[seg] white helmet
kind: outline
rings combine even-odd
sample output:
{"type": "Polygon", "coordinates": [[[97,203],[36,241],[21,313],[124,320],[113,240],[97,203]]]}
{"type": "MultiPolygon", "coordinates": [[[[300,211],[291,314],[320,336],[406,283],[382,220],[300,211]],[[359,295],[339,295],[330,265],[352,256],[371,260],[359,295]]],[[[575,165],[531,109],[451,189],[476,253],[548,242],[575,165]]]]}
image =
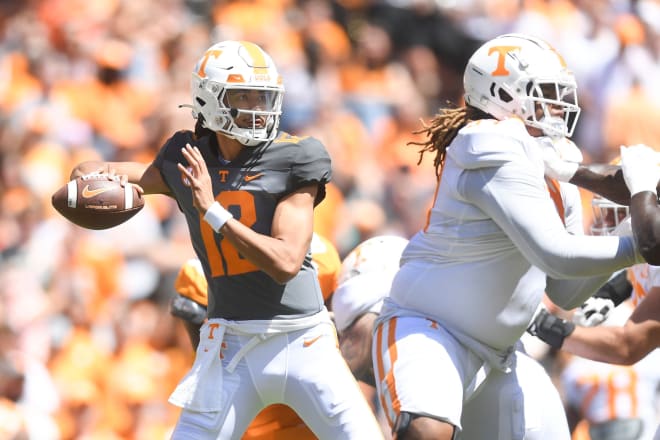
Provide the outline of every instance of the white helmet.
{"type": "Polygon", "coordinates": [[[629,208],[626,206],[618,204],[598,195],[594,195],[592,201],[593,221],[590,229],[592,235],[611,235],[614,230],[629,216],[629,208]]]}
{"type": "Polygon", "coordinates": [[[394,274],[398,269],[402,252],[408,243],[407,239],[398,236],[390,235],[383,235],[370,238],[361,243],[344,258],[337,281],[339,285],[356,276],[371,273],[389,273],[394,274]]]}
{"type": "Polygon", "coordinates": [[[514,116],[523,120],[526,125],[540,129],[549,137],[570,137],[573,133],[580,111],[577,101],[577,85],[573,73],[568,69],[564,60],[554,48],[541,39],[520,34],[507,34],[495,38],[482,45],[469,59],[464,74],[465,101],[469,105],[477,108],[500,120],[514,116]],[[563,118],[551,117],[548,106],[560,106],[563,110],[563,118]],[[535,110],[539,104],[543,111],[543,115],[538,119],[535,110]]]}
{"type": "Polygon", "coordinates": [[[192,116],[196,119],[203,115],[203,126],[213,131],[222,133],[237,140],[244,145],[253,146],[275,138],[280,119],[284,89],[282,80],[271,57],[256,44],[244,41],[225,41],[213,45],[208,49],[196,64],[192,76],[192,116]],[[236,122],[237,118],[245,114],[251,115],[252,123],[247,128],[239,127],[236,122]],[[250,103],[248,100],[258,99],[258,104],[250,103]],[[249,98],[253,93],[255,98],[249,98]]]}

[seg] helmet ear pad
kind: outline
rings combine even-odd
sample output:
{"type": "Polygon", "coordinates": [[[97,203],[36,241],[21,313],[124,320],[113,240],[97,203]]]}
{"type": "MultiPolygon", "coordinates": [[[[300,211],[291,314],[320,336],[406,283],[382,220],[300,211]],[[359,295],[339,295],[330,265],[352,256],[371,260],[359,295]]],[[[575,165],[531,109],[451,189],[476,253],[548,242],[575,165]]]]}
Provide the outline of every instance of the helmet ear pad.
{"type": "Polygon", "coordinates": [[[204,86],[205,81],[201,80],[196,90],[193,94],[193,118],[203,117],[203,126],[213,131],[218,131],[217,128],[220,127],[227,129],[231,121],[231,117],[228,110],[221,107],[218,101],[220,95],[215,95],[208,88],[204,86]]]}

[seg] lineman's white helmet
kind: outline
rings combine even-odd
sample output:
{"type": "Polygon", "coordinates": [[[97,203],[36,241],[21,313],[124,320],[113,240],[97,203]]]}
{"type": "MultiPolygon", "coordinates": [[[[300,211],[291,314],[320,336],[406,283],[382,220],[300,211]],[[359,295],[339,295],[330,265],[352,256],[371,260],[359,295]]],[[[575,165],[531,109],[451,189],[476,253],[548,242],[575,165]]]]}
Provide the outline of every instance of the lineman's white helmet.
{"type": "Polygon", "coordinates": [[[495,38],[482,45],[472,56],[468,62],[464,74],[465,100],[467,104],[477,108],[500,120],[511,117],[519,117],[526,125],[540,129],[549,137],[570,137],[573,133],[580,111],[577,100],[577,86],[575,78],[558,52],[544,40],[521,34],[507,34],[495,38]],[[551,117],[548,106],[560,106],[563,110],[563,118],[551,117]],[[543,116],[537,117],[535,110],[539,105],[543,110],[543,116]]]}
{"type": "Polygon", "coordinates": [[[394,274],[398,270],[402,252],[408,243],[407,239],[398,236],[390,235],[383,235],[370,238],[360,244],[344,258],[338,277],[338,286],[351,278],[356,276],[374,272],[379,273],[389,273],[394,274]]]}

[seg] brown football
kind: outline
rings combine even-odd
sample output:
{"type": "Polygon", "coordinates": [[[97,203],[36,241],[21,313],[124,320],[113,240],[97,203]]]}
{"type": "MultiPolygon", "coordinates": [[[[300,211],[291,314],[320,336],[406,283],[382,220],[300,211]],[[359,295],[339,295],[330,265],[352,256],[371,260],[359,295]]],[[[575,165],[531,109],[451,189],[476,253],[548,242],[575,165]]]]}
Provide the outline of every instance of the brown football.
{"type": "Polygon", "coordinates": [[[55,192],[51,200],[53,206],[60,214],[73,223],[85,228],[97,230],[110,228],[125,222],[139,212],[144,206],[144,199],[136,187],[128,182],[124,187],[120,183],[119,178],[110,178],[106,175],[89,174],[70,181],[55,192]]]}

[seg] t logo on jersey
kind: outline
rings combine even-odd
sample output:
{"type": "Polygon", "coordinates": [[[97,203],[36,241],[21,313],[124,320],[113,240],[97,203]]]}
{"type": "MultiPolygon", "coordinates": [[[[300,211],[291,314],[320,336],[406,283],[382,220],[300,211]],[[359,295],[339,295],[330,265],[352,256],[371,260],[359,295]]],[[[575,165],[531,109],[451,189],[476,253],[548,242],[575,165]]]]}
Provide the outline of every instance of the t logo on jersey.
{"type": "Polygon", "coordinates": [[[493,76],[506,76],[511,73],[506,69],[505,64],[505,60],[507,55],[512,52],[521,49],[520,46],[492,46],[488,52],[488,56],[496,52],[498,56],[497,66],[495,70],[490,74],[493,76]]]}

